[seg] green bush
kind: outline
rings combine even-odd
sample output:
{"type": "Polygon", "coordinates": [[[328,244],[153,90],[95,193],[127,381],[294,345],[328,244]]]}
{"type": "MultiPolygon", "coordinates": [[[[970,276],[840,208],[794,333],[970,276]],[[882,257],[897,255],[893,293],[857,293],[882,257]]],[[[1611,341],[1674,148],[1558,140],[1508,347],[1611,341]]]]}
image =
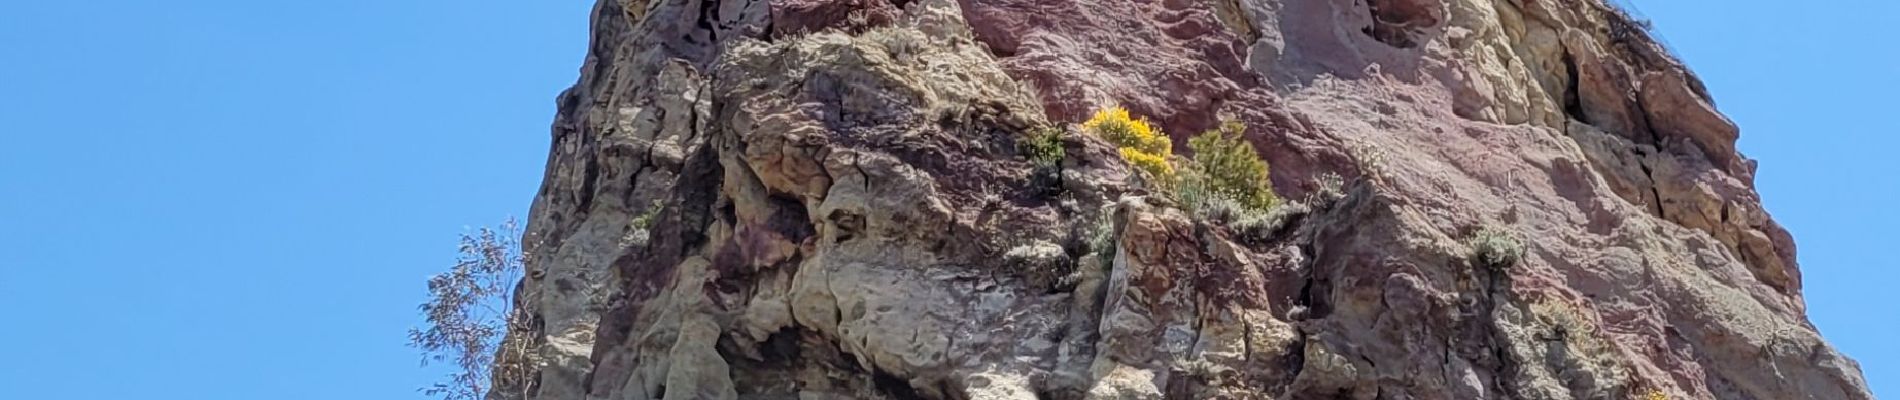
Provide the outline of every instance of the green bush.
{"type": "Polygon", "coordinates": [[[1061,130],[1053,127],[1036,128],[1018,139],[1016,146],[1019,155],[1023,157],[1032,164],[1030,185],[1044,195],[1054,195],[1062,192],[1062,163],[1066,155],[1061,130]]]}
{"type": "Polygon", "coordinates": [[[1222,124],[1220,128],[1203,133],[1190,139],[1188,145],[1194,155],[1188,160],[1188,169],[1192,170],[1182,182],[1183,190],[1192,185],[1204,192],[1195,195],[1207,197],[1222,197],[1232,199],[1247,207],[1257,210],[1267,210],[1279,200],[1271,188],[1268,165],[1258,154],[1244,136],[1244,125],[1230,121],[1222,124]],[[1190,178],[1198,182],[1187,182],[1190,178]]]}
{"type": "Polygon", "coordinates": [[[1118,241],[1113,209],[1104,211],[1083,233],[1087,241],[1086,253],[1095,254],[1104,265],[1112,264],[1115,254],[1118,241]]]}
{"type": "Polygon", "coordinates": [[[1316,179],[1317,183],[1315,190],[1309,193],[1307,203],[1314,206],[1324,208],[1330,206],[1345,198],[1344,187],[1344,179],[1336,173],[1328,172],[1321,175],[1316,179]]]}
{"type": "MultiPolygon", "coordinates": [[[[1217,225],[1225,225],[1245,215],[1258,213],[1260,212],[1232,198],[1223,196],[1211,196],[1194,195],[1191,200],[1184,195],[1181,204],[1198,219],[1217,225]]],[[[1191,185],[1183,184],[1183,193],[1199,192],[1199,189],[1190,189],[1191,185]]]]}
{"type": "Polygon", "coordinates": [[[1231,228],[1241,240],[1253,243],[1262,243],[1284,227],[1293,217],[1304,213],[1306,208],[1297,204],[1280,201],[1271,189],[1267,163],[1261,159],[1244,137],[1244,126],[1236,122],[1224,122],[1221,127],[1190,138],[1189,145],[1194,152],[1192,157],[1184,159],[1172,194],[1182,208],[1199,221],[1231,228]]]}
{"type": "Polygon", "coordinates": [[[1289,223],[1310,212],[1310,208],[1297,202],[1282,202],[1265,211],[1251,210],[1236,216],[1230,226],[1242,241],[1250,243],[1265,243],[1277,233],[1286,228],[1289,223]]]}
{"type": "Polygon", "coordinates": [[[644,212],[630,221],[628,229],[622,240],[622,245],[630,247],[639,247],[647,244],[651,236],[651,228],[655,219],[664,206],[663,200],[655,199],[644,212]]]}
{"type": "Polygon", "coordinates": [[[1016,246],[1004,254],[1005,263],[1024,276],[1031,287],[1045,291],[1057,291],[1073,286],[1076,281],[1075,265],[1063,248],[1053,243],[1045,241],[1037,241],[1016,246]]]}
{"type": "Polygon", "coordinates": [[[1017,141],[1016,145],[1018,153],[1023,157],[1037,166],[1052,165],[1060,165],[1065,156],[1065,152],[1062,140],[1062,131],[1055,128],[1045,127],[1033,130],[1017,141]]]}
{"type": "Polygon", "coordinates": [[[1471,250],[1470,258],[1477,264],[1496,269],[1505,269],[1516,265],[1521,259],[1524,253],[1524,249],[1521,243],[1507,231],[1499,228],[1487,226],[1481,229],[1468,239],[1467,243],[1471,250]]]}

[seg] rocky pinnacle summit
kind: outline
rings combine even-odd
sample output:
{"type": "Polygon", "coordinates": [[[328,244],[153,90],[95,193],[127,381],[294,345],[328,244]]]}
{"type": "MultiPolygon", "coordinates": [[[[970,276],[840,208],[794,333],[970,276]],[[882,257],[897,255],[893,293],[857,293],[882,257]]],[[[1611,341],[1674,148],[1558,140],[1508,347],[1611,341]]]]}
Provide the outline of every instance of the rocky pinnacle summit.
{"type": "Polygon", "coordinates": [[[1764,210],[1754,184],[1757,163],[1736,151],[1739,128],[1721,113],[1697,77],[1630,17],[1602,0],[601,0],[592,11],[591,43],[576,84],[559,96],[545,178],[527,222],[527,270],[513,305],[530,319],[507,333],[491,393],[492,400],[979,399],[1872,399],[1856,363],[1831,347],[1807,320],[1793,239],[1764,210]],[[1191,212],[1080,123],[1113,106],[1146,119],[1188,157],[1188,138],[1232,121],[1268,165],[1280,205],[1244,229],[1191,212]],[[1061,158],[1043,166],[1024,156],[1022,142],[1039,131],[1058,135],[1061,158]],[[1512,239],[1512,263],[1481,262],[1486,234],[1512,239]]]}

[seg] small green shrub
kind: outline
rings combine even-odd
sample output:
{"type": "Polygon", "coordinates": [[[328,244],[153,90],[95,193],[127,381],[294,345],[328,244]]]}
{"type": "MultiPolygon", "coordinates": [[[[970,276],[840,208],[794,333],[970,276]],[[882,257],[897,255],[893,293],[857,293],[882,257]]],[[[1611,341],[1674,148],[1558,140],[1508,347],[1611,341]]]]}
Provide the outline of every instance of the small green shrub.
{"type": "Polygon", "coordinates": [[[1208,203],[1216,201],[1221,198],[1210,191],[1206,184],[1206,179],[1201,176],[1198,171],[1191,168],[1183,168],[1178,175],[1171,196],[1179,204],[1182,209],[1199,218],[1204,217],[1202,209],[1208,207],[1208,203]]]}
{"type": "Polygon", "coordinates": [[[655,219],[663,207],[663,200],[655,199],[643,213],[637,216],[630,221],[627,232],[621,241],[623,245],[629,247],[639,247],[647,244],[651,236],[650,229],[655,219]]]}
{"type": "Polygon", "coordinates": [[[1027,160],[1039,166],[1046,165],[1060,165],[1065,156],[1065,152],[1062,140],[1062,131],[1055,128],[1044,127],[1033,130],[1018,140],[1016,144],[1018,153],[1027,160]]]}
{"type": "Polygon", "coordinates": [[[1084,232],[1088,247],[1086,253],[1096,254],[1104,265],[1112,263],[1117,244],[1115,221],[1113,220],[1114,210],[1104,210],[1103,214],[1084,232]]]}
{"type": "Polygon", "coordinates": [[[1488,226],[1481,229],[1468,239],[1467,243],[1471,250],[1470,258],[1477,264],[1495,269],[1505,269],[1515,266],[1522,258],[1524,251],[1522,244],[1511,234],[1503,229],[1488,226]]]}
{"type": "Polygon", "coordinates": [[[1247,206],[1239,201],[1225,196],[1204,196],[1192,202],[1183,200],[1182,204],[1189,209],[1198,220],[1217,225],[1225,225],[1236,221],[1243,216],[1251,214],[1258,214],[1259,211],[1247,206]]]}
{"type": "Polygon", "coordinates": [[[1181,205],[1199,220],[1232,228],[1244,240],[1255,242],[1264,241],[1284,226],[1289,218],[1287,212],[1294,209],[1279,200],[1271,189],[1268,166],[1244,138],[1244,125],[1229,121],[1218,128],[1193,137],[1188,141],[1194,155],[1185,161],[1174,194],[1181,205]]]}
{"type": "Polygon", "coordinates": [[[1363,141],[1348,141],[1347,146],[1348,155],[1359,171],[1361,178],[1376,182],[1383,182],[1385,173],[1386,151],[1374,144],[1363,141]]]}
{"type": "Polygon", "coordinates": [[[1032,164],[1029,184],[1045,195],[1059,194],[1062,190],[1062,163],[1066,155],[1062,139],[1062,131],[1055,128],[1046,127],[1033,130],[1019,139],[1016,145],[1018,153],[1032,164]]]}
{"type": "Polygon", "coordinates": [[[1248,207],[1259,210],[1269,209],[1277,200],[1277,196],[1272,192],[1268,166],[1244,137],[1244,125],[1230,121],[1222,124],[1220,128],[1203,133],[1190,139],[1187,146],[1195,152],[1188,162],[1188,167],[1193,170],[1193,176],[1201,182],[1193,183],[1202,186],[1209,196],[1230,198],[1248,207]]]}
{"type": "Polygon", "coordinates": [[[1075,284],[1075,266],[1067,253],[1058,245],[1044,241],[1036,241],[1011,248],[1004,256],[1005,263],[1024,276],[1032,287],[1046,291],[1057,291],[1075,284]]]}
{"type": "Polygon", "coordinates": [[[1344,190],[1344,180],[1339,174],[1328,172],[1317,177],[1315,190],[1309,194],[1307,203],[1320,208],[1329,207],[1345,197],[1344,190]]]}
{"type": "Polygon", "coordinates": [[[1270,239],[1277,233],[1286,228],[1288,224],[1297,218],[1310,212],[1310,207],[1294,202],[1280,202],[1267,211],[1249,211],[1238,216],[1230,226],[1242,241],[1250,243],[1263,243],[1270,239]]]}

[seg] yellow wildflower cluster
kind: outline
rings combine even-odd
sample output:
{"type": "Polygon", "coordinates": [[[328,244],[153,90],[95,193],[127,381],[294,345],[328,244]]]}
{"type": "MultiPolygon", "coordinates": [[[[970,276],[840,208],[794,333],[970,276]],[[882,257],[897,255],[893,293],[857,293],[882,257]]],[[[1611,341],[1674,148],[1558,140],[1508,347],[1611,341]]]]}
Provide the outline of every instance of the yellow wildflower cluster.
{"type": "Polygon", "coordinates": [[[1650,389],[1647,393],[1644,400],[1668,400],[1667,396],[1664,392],[1654,389],[1650,389]]]}
{"type": "Polygon", "coordinates": [[[1162,186],[1166,186],[1174,180],[1175,172],[1170,160],[1172,156],[1172,142],[1166,134],[1157,130],[1146,120],[1133,118],[1124,107],[1112,107],[1098,112],[1082,125],[1084,129],[1097,135],[1117,146],[1122,157],[1131,164],[1142,170],[1148,178],[1162,186]]]}
{"type": "Polygon", "coordinates": [[[1168,183],[1172,182],[1175,174],[1173,166],[1165,157],[1127,147],[1119,148],[1122,158],[1145,173],[1151,179],[1165,187],[1168,183]]]}

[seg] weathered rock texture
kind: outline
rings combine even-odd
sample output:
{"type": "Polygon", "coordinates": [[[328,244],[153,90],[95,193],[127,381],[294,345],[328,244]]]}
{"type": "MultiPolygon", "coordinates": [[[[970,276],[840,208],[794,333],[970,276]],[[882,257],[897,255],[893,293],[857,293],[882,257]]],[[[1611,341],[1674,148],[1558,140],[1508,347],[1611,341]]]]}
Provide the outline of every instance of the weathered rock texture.
{"type": "Polygon", "coordinates": [[[546,179],[531,215],[529,270],[515,305],[535,317],[506,340],[533,350],[532,375],[497,379],[494,399],[1628,399],[1659,392],[1673,399],[1870,399],[1856,364],[1827,345],[1806,320],[1792,239],[1763,210],[1752,185],[1755,164],[1735,151],[1738,128],[1718,112],[1696,78],[1627,18],[1596,0],[602,0],[593,14],[593,41],[578,83],[560,97],[546,179]],[[1247,234],[1191,217],[1139,185],[1111,147],[1072,128],[1095,109],[1118,104],[1153,119],[1178,140],[1232,118],[1248,125],[1249,139],[1271,163],[1278,192],[1307,204],[1273,232],[1247,234]],[[1465,239],[1483,225],[1504,228],[1526,244],[1522,262],[1503,270],[1476,265],[1465,239]],[[1060,179],[1039,177],[1013,146],[1027,131],[1067,126],[1060,179]],[[1318,177],[1328,172],[1347,178],[1336,192],[1318,177]],[[631,222],[651,210],[658,212],[650,229],[631,222]]]}

